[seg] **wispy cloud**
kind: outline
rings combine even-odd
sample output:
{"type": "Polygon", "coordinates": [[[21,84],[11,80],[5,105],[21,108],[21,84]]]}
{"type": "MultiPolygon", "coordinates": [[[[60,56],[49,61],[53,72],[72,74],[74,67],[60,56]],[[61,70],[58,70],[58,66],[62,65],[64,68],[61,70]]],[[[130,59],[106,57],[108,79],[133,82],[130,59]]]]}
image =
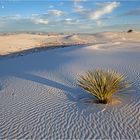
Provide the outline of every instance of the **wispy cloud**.
{"type": "Polygon", "coordinates": [[[17,22],[22,21],[26,21],[36,24],[48,24],[49,21],[46,19],[41,19],[38,14],[33,14],[29,17],[21,17],[21,16],[17,14],[17,15],[10,16],[6,16],[0,17],[0,22],[7,23],[5,22],[13,21],[17,22]]]}
{"type": "Polygon", "coordinates": [[[13,20],[17,20],[21,18],[22,17],[18,14],[14,15],[8,16],[4,16],[0,17],[0,20],[7,20],[8,18],[8,20],[12,19],[13,20]]]}
{"type": "Polygon", "coordinates": [[[79,20],[77,19],[65,18],[67,19],[61,20],[61,23],[68,25],[72,25],[80,23],[79,22],[79,20]]]}
{"type": "Polygon", "coordinates": [[[94,10],[90,12],[89,13],[89,18],[92,20],[97,20],[101,18],[103,16],[112,12],[115,8],[119,6],[119,2],[108,2],[106,3],[105,3],[102,5],[101,6],[98,10],[94,10]]]}
{"type": "Polygon", "coordinates": [[[32,22],[36,24],[48,24],[50,22],[46,19],[31,19],[32,22]]]}
{"type": "Polygon", "coordinates": [[[85,0],[73,0],[74,4],[74,12],[78,12],[76,13],[80,12],[79,13],[83,11],[84,9],[84,8],[81,3],[82,2],[85,0]]]}
{"type": "Polygon", "coordinates": [[[60,15],[64,14],[64,12],[59,10],[54,10],[56,9],[52,10],[48,10],[48,14],[54,16],[62,16],[60,15]]]}
{"type": "Polygon", "coordinates": [[[29,17],[23,17],[19,15],[15,15],[11,16],[6,16],[0,17],[0,27],[1,27],[0,31],[5,31],[9,30],[10,31],[14,31],[15,29],[20,31],[29,30],[38,30],[45,26],[45,25],[49,24],[49,23],[48,19],[42,19],[37,16],[39,15],[33,15],[29,17]]]}
{"type": "Polygon", "coordinates": [[[76,2],[75,9],[74,11],[82,17],[86,19],[93,20],[95,22],[97,22],[95,23],[99,26],[103,25],[101,24],[103,23],[99,20],[104,18],[104,15],[112,13],[114,9],[118,7],[120,3],[121,2],[108,2],[100,3],[96,3],[97,7],[96,9],[86,9],[81,5],[77,5],[80,3],[76,2]]]}

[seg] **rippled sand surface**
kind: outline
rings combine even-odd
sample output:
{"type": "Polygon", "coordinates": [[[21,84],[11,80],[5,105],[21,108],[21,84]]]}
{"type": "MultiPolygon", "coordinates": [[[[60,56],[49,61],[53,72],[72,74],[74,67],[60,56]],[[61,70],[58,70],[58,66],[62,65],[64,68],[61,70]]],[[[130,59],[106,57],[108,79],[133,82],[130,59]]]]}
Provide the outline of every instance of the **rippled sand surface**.
{"type": "Polygon", "coordinates": [[[73,47],[50,50],[43,52],[34,53],[23,56],[16,57],[0,58],[0,139],[78,139],[140,139],[140,65],[140,50],[134,50],[132,44],[132,48],[128,50],[120,49],[113,51],[109,51],[93,49],[93,46],[87,46],[79,47],[73,46],[73,47]],[[76,85],[76,79],[79,74],[83,73],[87,70],[97,68],[106,68],[113,69],[125,75],[132,85],[130,93],[118,94],[113,96],[122,102],[115,105],[104,105],[92,103],[93,97],[87,94],[76,85]]]}

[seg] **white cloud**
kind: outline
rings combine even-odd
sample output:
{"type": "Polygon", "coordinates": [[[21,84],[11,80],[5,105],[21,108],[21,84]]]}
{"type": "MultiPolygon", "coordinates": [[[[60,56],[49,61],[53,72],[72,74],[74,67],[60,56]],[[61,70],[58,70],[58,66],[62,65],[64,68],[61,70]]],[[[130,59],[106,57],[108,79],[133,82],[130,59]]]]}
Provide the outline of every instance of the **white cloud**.
{"type": "Polygon", "coordinates": [[[49,23],[48,19],[42,19],[37,16],[39,15],[33,15],[30,17],[21,17],[21,16],[17,14],[17,15],[8,16],[0,17],[0,26],[4,25],[3,26],[6,24],[9,24],[11,22],[15,23],[16,22],[22,24],[26,23],[35,24],[48,24],[49,23]]]}
{"type": "Polygon", "coordinates": [[[104,3],[106,4],[102,5],[100,9],[93,11],[92,10],[89,14],[89,19],[93,20],[97,20],[101,18],[103,15],[111,13],[115,8],[119,6],[119,2],[107,2],[109,3],[104,3]]]}
{"type": "Polygon", "coordinates": [[[103,16],[110,13],[116,8],[118,7],[120,3],[118,2],[108,2],[104,3],[96,4],[98,5],[98,9],[94,10],[96,9],[92,10],[94,9],[84,9],[84,7],[79,5],[78,4],[75,8],[75,12],[82,16],[91,20],[99,20],[103,16]]]}
{"type": "Polygon", "coordinates": [[[51,15],[56,16],[60,16],[64,13],[62,11],[58,10],[48,10],[48,13],[51,15]]]}
{"type": "Polygon", "coordinates": [[[102,18],[103,20],[103,16],[110,13],[116,8],[119,6],[120,2],[106,2],[102,3],[96,3],[96,4],[98,8],[96,9],[86,9],[82,6],[77,4],[75,7],[75,9],[74,9],[76,13],[80,15],[81,17],[86,19],[93,20],[96,24],[98,26],[102,26],[103,24],[101,21],[102,18]]]}
{"type": "Polygon", "coordinates": [[[40,15],[41,14],[31,14],[31,17],[36,17],[40,15]]]}
{"type": "Polygon", "coordinates": [[[79,23],[79,20],[75,19],[67,18],[61,21],[61,22],[65,24],[70,25],[79,23]]]}
{"type": "Polygon", "coordinates": [[[84,8],[81,4],[81,2],[85,1],[83,0],[73,0],[74,4],[74,12],[79,12],[79,13],[83,11],[84,9],[84,8]]]}
{"type": "Polygon", "coordinates": [[[7,20],[7,19],[10,20],[8,19],[17,20],[21,18],[22,17],[18,14],[14,14],[16,15],[8,16],[4,16],[0,17],[0,19],[7,20]]]}
{"type": "Polygon", "coordinates": [[[74,9],[75,12],[80,13],[84,11],[85,11],[85,10],[82,5],[77,5],[74,9]]]}
{"type": "Polygon", "coordinates": [[[47,19],[32,19],[32,22],[36,24],[48,24],[49,23],[47,19]]]}

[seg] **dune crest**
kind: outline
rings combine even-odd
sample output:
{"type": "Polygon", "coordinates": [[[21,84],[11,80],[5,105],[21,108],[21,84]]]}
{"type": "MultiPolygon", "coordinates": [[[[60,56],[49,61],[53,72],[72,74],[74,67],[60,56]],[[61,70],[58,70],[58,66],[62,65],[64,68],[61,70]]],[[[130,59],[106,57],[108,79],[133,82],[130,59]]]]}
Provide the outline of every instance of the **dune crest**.
{"type": "Polygon", "coordinates": [[[109,50],[118,49],[118,44],[119,45],[121,44],[125,44],[127,45],[122,45],[119,49],[124,49],[128,47],[128,48],[132,47],[127,43],[131,43],[135,44],[134,47],[139,47],[140,39],[139,41],[140,36],[140,32],[124,33],[126,32],[104,32],[106,33],[90,34],[70,34],[66,35],[56,34],[46,34],[46,35],[21,33],[22,34],[16,34],[0,35],[0,43],[1,41],[0,48],[0,56],[5,55],[17,52],[19,52],[35,48],[48,47],[66,46],[73,45],[89,44],[93,47],[90,47],[94,49],[98,49],[109,50]]]}

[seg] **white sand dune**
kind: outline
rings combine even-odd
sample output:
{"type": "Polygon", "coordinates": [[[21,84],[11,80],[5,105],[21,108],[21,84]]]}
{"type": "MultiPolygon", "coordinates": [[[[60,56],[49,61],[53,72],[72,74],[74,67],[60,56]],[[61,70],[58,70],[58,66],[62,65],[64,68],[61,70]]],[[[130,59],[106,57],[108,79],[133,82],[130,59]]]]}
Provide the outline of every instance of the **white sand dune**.
{"type": "MultiPolygon", "coordinates": [[[[140,32],[127,33],[123,32],[104,32],[106,33],[90,34],[69,34],[63,35],[55,34],[57,35],[51,34],[47,35],[31,34],[27,34],[23,33],[19,34],[3,35],[0,35],[0,55],[6,55],[17,52],[21,52],[27,50],[37,48],[34,51],[40,50],[43,46],[43,48],[54,47],[59,47],[69,45],[75,45],[88,44],[92,45],[92,49],[99,49],[109,51],[116,50],[117,46],[118,48],[118,43],[122,44],[125,43],[127,44],[122,46],[118,49],[124,49],[124,46],[129,49],[129,44],[132,43],[133,43],[133,48],[140,48],[139,43],[140,45],[140,39],[139,41],[140,36],[140,32]]],[[[132,48],[131,45],[130,48],[132,48]]]]}
{"type": "Polygon", "coordinates": [[[129,43],[123,42],[107,42],[109,43],[105,42],[107,43],[99,43],[92,45],[86,45],[88,46],[84,48],[86,49],[95,50],[108,51],[112,51],[110,52],[115,51],[132,51],[130,52],[140,50],[140,43],[130,42],[129,43]]]}
{"type": "MultiPolygon", "coordinates": [[[[74,46],[67,48],[63,48],[28,54],[28,55],[16,57],[0,57],[0,139],[136,139],[140,139],[140,64],[140,52],[138,47],[133,51],[133,46],[136,44],[132,42],[128,43],[132,48],[128,50],[125,43],[121,43],[111,44],[108,40],[109,48],[113,48],[116,44],[118,49],[110,51],[103,51],[106,49],[95,50],[97,49],[92,49],[88,46],[74,46]],[[94,69],[96,68],[107,68],[116,70],[125,75],[132,84],[132,91],[128,93],[115,95],[122,103],[115,105],[104,105],[92,103],[93,97],[87,94],[76,85],[76,79],[78,75],[90,69],[94,69]],[[121,48],[125,48],[120,51],[117,51],[121,48]]],[[[99,48],[107,47],[107,41],[104,45],[101,41],[99,48]]],[[[115,42],[120,42],[120,40],[115,40],[115,42]]]]}
{"type": "Polygon", "coordinates": [[[22,34],[22,33],[20,34],[2,35],[0,37],[0,55],[5,55],[17,52],[22,52],[20,51],[28,50],[34,48],[38,48],[47,47],[45,48],[52,46],[50,47],[56,46],[69,45],[84,44],[89,42],[82,41],[82,39],[77,35],[47,35],[29,34],[22,34]]]}

